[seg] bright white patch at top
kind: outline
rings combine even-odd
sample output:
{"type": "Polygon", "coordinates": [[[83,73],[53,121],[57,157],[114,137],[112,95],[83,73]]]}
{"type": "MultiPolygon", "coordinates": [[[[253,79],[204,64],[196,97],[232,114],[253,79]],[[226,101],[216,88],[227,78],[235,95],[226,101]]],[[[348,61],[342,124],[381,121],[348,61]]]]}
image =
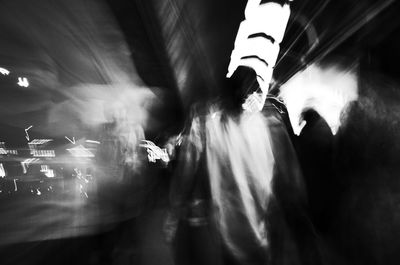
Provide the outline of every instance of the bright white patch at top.
{"type": "Polygon", "coordinates": [[[357,100],[358,96],[358,88],[357,77],[355,73],[350,71],[342,71],[335,67],[328,67],[323,69],[315,65],[312,65],[305,70],[297,74],[281,87],[281,95],[287,107],[291,124],[296,135],[299,135],[305,124],[302,116],[303,112],[309,109],[313,109],[323,117],[328,124],[333,134],[336,134],[341,124],[341,115],[350,102],[357,100]]]}
{"type": "Polygon", "coordinates": [[[264,32],[273,37],[277,43],[281,43],[284,35],[287,23],[289,19],[290,13],[290,9],[289,5],[281,5],[277,3],[267,3],[260,5],[253,5],[260,0],[256,1],[249,1],[246,7],[245,12],[245,16],[247,21],[251,21],[251,23],[254,27],[263,28],[260,32],[264,32]]]}
{"type": "Polygon", "coordinates": [[[261,0],[249,0],[245,10],[245,19],[240,25],[235,41],[234,49],[233,49],[230,62],[228,69],[227,77],[230,78],[239,66],[246,66],[252,68],[258,76],[257,80],[262,91],[267,94],[272,77],[273,69],[276,63],[279,54],[281,41],[282,41],[290,14],[290,9],[289,5],[282,5],[275,3],[270,3],[260,4],[261,0]]]}

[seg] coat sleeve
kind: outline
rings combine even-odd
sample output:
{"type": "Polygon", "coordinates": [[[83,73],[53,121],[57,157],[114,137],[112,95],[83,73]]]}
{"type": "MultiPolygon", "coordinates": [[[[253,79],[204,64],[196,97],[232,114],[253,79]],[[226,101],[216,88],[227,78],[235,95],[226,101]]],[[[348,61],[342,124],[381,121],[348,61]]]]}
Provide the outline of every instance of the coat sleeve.
{"type": "Polygon", "coordinates": [[[189,131],[183,138],[177,157],[176,165],[171,182],[170,193],[170,201],[172,209],[180,217],[185,216],[186,207],[194,188],[196,179],[196,172],[198,168],[200,157],[203,151],[202,137],[200,119],[201,118],[197,117],[192,120],[189,131]]]}

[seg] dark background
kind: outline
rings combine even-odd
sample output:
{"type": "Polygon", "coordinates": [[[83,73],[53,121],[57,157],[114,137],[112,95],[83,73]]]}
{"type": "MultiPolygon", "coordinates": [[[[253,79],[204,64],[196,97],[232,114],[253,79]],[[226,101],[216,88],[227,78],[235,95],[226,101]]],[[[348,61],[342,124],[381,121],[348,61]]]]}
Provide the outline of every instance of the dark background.
{"type": "MultiPolygon", "coordinates": [[[[73,135],[77,138],[96,135],[95,130],[76,110],[76,98],[81,97],[80,84],[108,85],[112,77],[110,61],[128,74],[132,83],[150,88],[161,103],[150,109],[150,119],[153,125],[145,129],[146,137],[159,142],[165,131],[174,132],[179,131],[193,103],[211,98],[217,94],[223,81],[239,23],[243,18],[243,12],[246,1],[176,0],[108,0],[104,2],[84,1],[17,1],[0,1],[0,66],[11,70],[10,76],[0,76],[0,139],[18,148],[24,144],[24,129],[33,123],[32,136],[63,139],[65,135],[73,135]],[[27,76],[32,84],[29,88],[18,87],[15,80],[19,76],[27,76]]],[[[319,60],[327,64],[340,61],[344,65],[358,64],[360,98],[349,110],[347,121],[335,137],[316,113],[307,116],[308,125],[296,140],[308,190],[311,218],[321,239],[320,245],[325,264],[399,264],[400,207],[399,152],[398,136],[400,132],[399,87],[400,32],[399,3],[395,1],[349,0],[326,1],[306,0],[293,2],[292,14],[281,48],[282,61],[275,67],[276,88],[309,63],[319,60]],[[315,48],[307,53],[309,44],[302,25],[296,22],[300,17],[311,23],[316,33],[315,48]]],[[[139,213],[107,224],[105,228],[98,229],[98,222],[87,217],[89,210],[80,208],[60,217],[61,221],[49,224],[46,219],[66,212],[56,203],[49,208],[46,200],[35,197],[2,199],[0,217],[7,225],[0,228],[2,234],[0,252],[0,264],[173,264],[169,245],[164,242],[161,229],[166,207],[166,188],[160,177],[165,172],[156,167],[144,173],[152,180],[142,205],[137,207],[128,187],[123,193],[118,185],[107,190],[114,199],[110,205],[122,212],[134,209],[139,213]],[[80,225],[88,227],[74,232],[59,232],[80,225]],[[73,225],[76,216],[85,216],[89,219],[73,225]],[[133,203],[126,206],[123,202],[127,195],[133,203]]],[[[51,198],[58,202],[72,198],[51,198]]],[[[85,97],[98,93],[95,89],[85,97]]]]}

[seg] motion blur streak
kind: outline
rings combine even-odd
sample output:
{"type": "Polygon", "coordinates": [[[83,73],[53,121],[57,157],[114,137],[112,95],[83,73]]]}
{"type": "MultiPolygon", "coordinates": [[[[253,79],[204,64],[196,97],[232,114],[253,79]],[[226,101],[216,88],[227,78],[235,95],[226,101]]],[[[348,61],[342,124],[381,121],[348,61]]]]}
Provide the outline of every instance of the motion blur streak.
{"type": "MultiPolygon", "coordinates": [[[[144,87],[129,57],[129,52],[123,37],[105,6],[99,1],[71,1],[67,4],[61,1],[43,1],[39,3],[27,3],[21,0],[6,3],[2,11],[2,28],[10,32],[11,36],[17,35],[21,39],[15,40],[10,37],[2,46],[2,53],[9,53],[8,68],[18,73],[24,73],[29,80],[31,88],[35,94],[31,100],[17,99],[25,103],[23,107],[9,102],[4,103],[11,105],[9,112],[14,114],[31,110],[41,110],[47,113],[44,120],[39,121],[40,126],[35,125],[36,129],[57,136],[61,133],[67,134],[90,128],[115,119],[122,123],[121,113],[123,108],[130,120],[123,122],[145,123],[146,117],[143,106],[154,95],[149,89],[144,87]],[[17,52],[9,47],[15,45],[17,41],[17,52]],[[18,46],[27,45],[29,49],[18,48],[18,46]],[[19,17],[20,23],[15,23],[15,17],[19,17]],[[41,16],[42,11],[46,9],[46,16],[41,16]],[[31,50],[31,54],[25,54],[27,50],[31,50]],[[58,96],[54,99],[54,89],[58,96]]],[[[1,120],[10,122],[14,126],[18,123],[25,124],[28,117],[16,120],[7,115],[1,120]]]]}
{"type": "Polygon", "coordinates": [[[216,210],[216,216],[225,242],[237,257],[243,259],[248,258],[243,248],[254,247],[264,247],[268,246],[266,226],[264,222],[264,217],[271,193],[271,183],[274,165],[274,157],[272,153],[272,146],[270,133],[268,127],[268,122],[261,113],[243,114],[240,118],[236,119],[211,108],[210,114],[205,117],[205,125],[202,125],[199,118],[194,119],[189,138],[196,148],[206,151],[208,173],[210,180],[212,196],[216,210]],[[201,138],[203,126],[205,129],[206,141],[201,138]],[[243,239],[251,241],[246,241],[248,245],[244,247],[243,239]]]}
{"type": "Polygon", "coordinates": [[[358,96],[358,77],[354,69],[344,70],[334,65],[324,67],[314,64],[303,71],[298,73],[282,86],[280,95],[285,102],[287,107],[291,124],[296,135],[300,135],[302,128],[306,125],[301,115],[309,109],[313,109],[319,113],[326,121],[331,129],[332,133],[336,134],[343,120],[341,119],[350,102],[357,100],[358,96]]]}
{"type": "MultiPolygon", "coordinates": [[[[141,163],[138,154],[138,145],[144,138],[144,131],[150,124],[148,120],[148,109],[156,104],[153,92],[141,81],[130,58],[130,53],[123,36],[103,1],[57,1],[47,0],[36,2],[19,0],[3,2],[0,14],[0,30],[9,36],[0,43],[1,62],[9,71],[29,80],[29,88],[3,85],[5,90],[1,102],[0,122],[23,129],[30,124],[34,125],[30,134],[40,133],[49,137],[62,138],[65,142],[64,150],[72,148],[76,138],[77,147],[87,137],[100,141],[97,164],[81,158],[66,162],[67,157],[61,157],[62,162],[72,164],[85,174],[88,167],[96,174],[96,184],[92,181],[82,196],[80,180],[71,176],[72,170],[64,168],[66,178],[62,188],[45,187],[49,192],[38,191],[36,196],[10,196],[10,202],[1,204],[2,217],[0,221],[0,244],[68,237],[97,233],[100,226],[126,217],[119,216],[114,203],[124,204],[121,190],[127,180],[134,186],[136,179],[123,180],[123,165],[130,165],[130,172],[137,172],[141,163]],[[23,97],[14,96],[20,91],[24,91],[23,97]],[[64,139],[65,135],[74,140],[70,142],[64,139]]],[[[27,140],[29,140],[30,126],[25,130],[27,140]]],[[[22,184],[17,180],[18,188],[29,184],[22,184]]],[[[129,209],[130,214],[136,214],[135,210],[129,209]]]]}

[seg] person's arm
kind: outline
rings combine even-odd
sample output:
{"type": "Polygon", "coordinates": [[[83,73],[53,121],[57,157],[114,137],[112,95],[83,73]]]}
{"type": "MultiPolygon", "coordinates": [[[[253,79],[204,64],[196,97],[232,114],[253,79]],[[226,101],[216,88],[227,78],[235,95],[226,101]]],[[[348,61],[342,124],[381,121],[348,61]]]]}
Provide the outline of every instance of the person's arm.
{"type": "Polygon", "coordinates": [[[186,217],[187,209],[191,194],[194,188],[196,174],[203,146],[200,131],[200,119],[195,117],[191,123],[189,132],[181,137],[181,142],[179,145],[179,149],[176,154],[176,161],[174,161],[175,168],[173,170],[173,174],[170,189],[170,208],[163,228],[167,242],[172,242],[175,236],[179,220],[186,217]]]}

